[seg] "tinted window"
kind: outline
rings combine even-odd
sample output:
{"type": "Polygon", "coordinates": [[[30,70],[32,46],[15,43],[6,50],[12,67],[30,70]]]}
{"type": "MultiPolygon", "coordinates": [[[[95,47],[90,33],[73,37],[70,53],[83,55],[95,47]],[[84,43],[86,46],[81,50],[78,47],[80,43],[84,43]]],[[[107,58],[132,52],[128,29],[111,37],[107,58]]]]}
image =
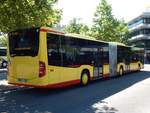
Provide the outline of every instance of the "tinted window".
{"type": "Polygon", "coordinates": [[[103,52],[103,55],[102,59],[103,59],[102,63],[104,64],[108,64],[109,62],[109,52],[108,45],[107,44],[103,44],[102,48],[103,52]]]}
{"type": "Polygon", "coordinates": [[[90,65],[91,65],[94,59],[94,47],[92,47],[92,45],[88,42],[90,41],[80,39],[76,39],[75,41],[77,44],[76,60],[76,63],[82,65],[80,64],[87,65],[85,64],[90,65]]]}
{"type": "Polygon", "coordinates": [[[100,66],[105,63],[108,63],[109,61],[108,45],[108,44],[103,43],[99,42],[84,40],[80,39],[76,39],[76,42],[78,46],[77,51],[77,55],[75,56],[77,56],[76,60],[78,64],[86,64],[91,65],[91,64],[93,65],[94,63],[94,66],[100,66]]]}
{"type": "Polygon", "coordinates": [[[132,54],[131,59],[133,61],[141,61],[143,64],[144,60],[144,50],[132,50],[132,54]]]}
{"type": "Polygon", "coordinates": [[[63,66],[71,67],[75,65],[76,63],[76,55],[75,57],[76,49],[76,44],[75,44],[73,39],[69,37],[64,37],[64,35],[61,39],[61,47],[60,51],[62,55],[62,62],[63,66]]]}
{"type": "Polygon", "coordinates": [[[108,44],[105,45],[105,44],[92,41],[85,40],[71,37],[61,36],[54,34],[47,34],[47,39],[48,57],[48,64],[51,65],[60,66],[71,67],[81,65],[90,65],[99,66],[103,64],[104,63],[108,63],[109,61],[108,44]]]}
{"type": "Polygon", "coordinates": [[[47,34],[47,44],[48,58],[48,64],[51,65],[57,66],[61,66],[62,63],[61,60],[60,45],[60,36],[55,34],[47,34]]]}
{"type": "Polygon", "coordinates": [[[131,48],[130,47],[118,46],[117,47],[117,56],[118,60],[117,58],[118,63],[123,62],[127,64],[129,64],[131,59],[133,58],[130,58],[131,54],[131,48]]]}
{"type": "Polygon", "coordinates": [[[39,29],[26,29],[24,30],[20,30],[12,32],[11,32],[8,34],[9,38],[9,43],[10,55],[13,56],[36,56],[38,54],[39,42],[39,29]]]}

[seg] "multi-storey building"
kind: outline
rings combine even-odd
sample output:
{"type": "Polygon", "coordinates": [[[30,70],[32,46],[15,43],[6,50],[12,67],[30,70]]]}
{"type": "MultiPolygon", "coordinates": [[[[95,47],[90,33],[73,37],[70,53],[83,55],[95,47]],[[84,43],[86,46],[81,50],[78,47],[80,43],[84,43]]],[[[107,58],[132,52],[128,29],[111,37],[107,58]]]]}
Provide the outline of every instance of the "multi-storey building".
{"type": "Polygon", "coordinates": [[[135,18],[128,23],[129,33],[130,31],[129,36],[129,40],[132,45],[139,47],[144,47],[145,49],[145,61],[146,63],[150,63],[150,12],[145,12],[143,13],[139,16],[135,18]]]}

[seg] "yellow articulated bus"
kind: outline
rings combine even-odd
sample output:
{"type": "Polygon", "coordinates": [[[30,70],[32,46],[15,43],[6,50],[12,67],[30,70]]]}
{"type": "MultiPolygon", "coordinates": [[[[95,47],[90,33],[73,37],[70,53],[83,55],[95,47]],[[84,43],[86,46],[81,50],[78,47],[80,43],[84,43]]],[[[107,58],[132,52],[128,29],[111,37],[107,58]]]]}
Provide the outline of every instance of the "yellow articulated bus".
{"type": "Polygon", "coordinates": [[[70,85],[82,83],[80,84],[84,85],[88,85],[89,81],[106,77],[118,76],[122,76],[124,74],[128,72],[140,70],[143,66],[143,59],[144,49],[129,47],[119,43],[109,43],[95,40],[95,39],[66,34],[44,27],[38,28],[32,28],[20,30],[13,31],[8,34],[8,82],[15,85],[32,87],[41,88],[51,88],[62,87],[70,85]]]}

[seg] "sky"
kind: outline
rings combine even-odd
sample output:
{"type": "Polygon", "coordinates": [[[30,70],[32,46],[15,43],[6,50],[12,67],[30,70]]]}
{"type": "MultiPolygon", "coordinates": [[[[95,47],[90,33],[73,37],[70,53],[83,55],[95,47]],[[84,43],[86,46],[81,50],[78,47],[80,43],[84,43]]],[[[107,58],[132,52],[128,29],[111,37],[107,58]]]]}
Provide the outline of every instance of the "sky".
{"type": "MultiPolygon", "coordinates": [[[[65,25],[68,24],[71,19],[75,17],[76,18],[80,18],[80,20],[81,22],[86,24],[90,26],[92,23],[92,19],[97,6],[100,2],[102,0],[58,0],[57,7],[63,9],[63,17],[61,23],[61,24],[65,25]]],[[[149,6],[150,8],[150,0],[107,0],[107,1],[112,7],[113,14],[116,18],[120,19],[124,18],[123,19],[127,22],[139,15],[149,6]]]]}

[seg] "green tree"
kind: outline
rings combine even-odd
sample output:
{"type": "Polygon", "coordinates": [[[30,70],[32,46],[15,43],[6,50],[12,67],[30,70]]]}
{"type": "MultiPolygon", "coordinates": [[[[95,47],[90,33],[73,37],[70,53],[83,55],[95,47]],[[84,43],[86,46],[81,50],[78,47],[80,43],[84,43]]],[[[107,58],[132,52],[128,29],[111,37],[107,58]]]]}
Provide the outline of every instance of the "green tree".
{"type": "Polygon", "coordinates": [[[89,30],[90,30],[88,26],[84,24],[81,24],[80,30],[80,34],[85,35],[89,35],[89,30]]]}
{"type": "Polygon", "coordinates": [[[61,12],[63,11],[54,8],[53,5],[58,1],[56,0],[1,0],[0,5],[0,31],[3,32],[7,33],[8,32],[16,29],[20,29],[28,27],[33,27],[33,26],[37,27],[42,26],[49,26],[51,27],[60,21],[61,17],[61,12]]]}
{"type": "Polygon", "coordinates": [[[124,34],[122,38],[122,43],[123,43],[130,46],[132,45],[130,41],[129,42],[130,36],[130,34],[128,28],[126,28],[127,30],[128,31],[124,32],[124,34]]]}
{"type": "Polygon", "coordinates": [[[127,29],[127,25],[122,19],[121,21],[116,19],[113,15],[112,12],[112,8],[110,4],[108,4],[106,0],[101,0],[101,3],[97,6],[96,11],[94,15],[93,21],[94,23],[93,27],[92,25],[91,34],[92,36],[99,40],[110,41],[115,41],[122,42],[122,38],[124,34],[128,31],[127,29]]]}
{"type": "Polygon", "coordinates": [[[119,37],[120,41],[121,42],[125,44],[129,45],[129,40],[128,42],[129,38],[127,37],[129,33],[127,22],[126,24],[124,20],[118,20],[119,22],[117,23],[119,23],[117,27],[116,25],[116,29],[115,33],[116,31],[116,36],[119,37]]]}
{"type": "Polygon", "coordinates": [[[74,33],[78,34],[87,35],[89,31],[89,30],[88,26],[80,22],[80,19],[74,18],[73,18],[65,28],[65,32],[70,33],[74,33]]]}
{"type": "Polygon", "coordinates": [[[7,45],[7,35],[3,34],[4,35],[0,36],[0,47],[6,47],[7,45]]]}

